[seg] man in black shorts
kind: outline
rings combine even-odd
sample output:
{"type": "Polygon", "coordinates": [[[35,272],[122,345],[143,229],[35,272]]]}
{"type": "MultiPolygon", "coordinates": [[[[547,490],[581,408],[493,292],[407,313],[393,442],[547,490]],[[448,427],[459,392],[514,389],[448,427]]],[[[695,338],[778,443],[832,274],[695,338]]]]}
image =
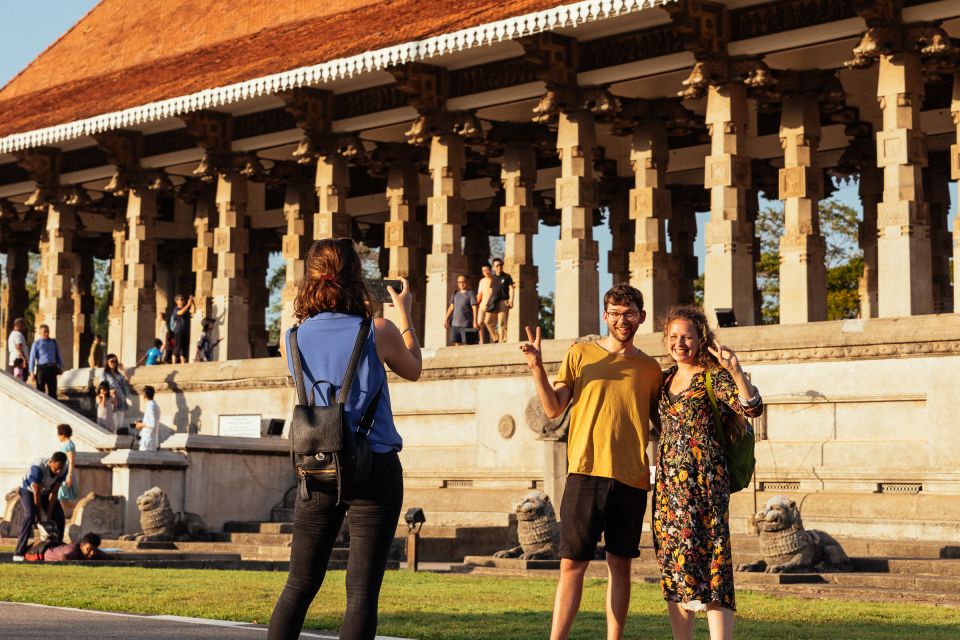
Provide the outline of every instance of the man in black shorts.
{"type": "Polygon", "coordinates": [[[535,337],[527,326],[529,341],[520,346],[530,366],[538,396],[547,416],[555,419],[570,405],[567,457],[569,473],[560,508],[560,576],[554,606],[551,640],[566,640],[580,604],[584,576],[602,533],[605,538],[609,576],[607,600],[607,639],[621,638],[629,609],[631,560],[639,556],[639,544],[650,481],[646,452],[651,418],[657,417],[657,402],[662,376],[659,364],[632,344],[634,335],[645,318],[641,293],[627,284],[617,284],[604,295],[604,316],[609,335],[596,341],[575,344],[568,350],[552,387],[544,369],[540,352],[541,331],[538,326],[535,337]]]}

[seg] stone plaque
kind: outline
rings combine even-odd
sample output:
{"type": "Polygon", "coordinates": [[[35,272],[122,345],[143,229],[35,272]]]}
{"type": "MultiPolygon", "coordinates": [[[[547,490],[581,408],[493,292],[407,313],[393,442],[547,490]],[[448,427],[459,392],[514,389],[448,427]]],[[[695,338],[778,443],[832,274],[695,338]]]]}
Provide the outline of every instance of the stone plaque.
{"type": "Polygon", "coordinates": [[[88,533],[95,533],[103,538],[110,539],[118,538],[123,532],[124,506],[125,499],[121,496],[103,496],[91,492],[77,502],[67,528],[67,536],[70,541],[77,541],[84,535],[88,533]]]}
{"type": "Polygon", "coordinates": [[[509,439],[514,435],[516,428],[516,424],[514,418],[508,414],[501,417],[498,424],[498,430],[501,436],[505,439],[509,439]]]}
{"type": "Polygon", "coordinates": [[[236,437],[257,438],[261,437],[261,430],[262,418],[260,414],[252,414],[250,415],[220,415],[218,418],[218,435],[229,437],[236,437]]]}

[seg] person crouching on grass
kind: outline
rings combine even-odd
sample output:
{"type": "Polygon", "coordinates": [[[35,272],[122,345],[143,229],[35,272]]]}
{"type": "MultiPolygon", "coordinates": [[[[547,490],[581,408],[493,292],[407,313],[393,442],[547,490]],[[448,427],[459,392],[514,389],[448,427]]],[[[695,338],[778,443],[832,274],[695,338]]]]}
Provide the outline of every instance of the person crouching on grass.
{"type": "Polygon", "coordinates": [[[519,346],[527,360],[542,407],[549,418],[557,418],[570,406],[567,454],[569,473],[560,506],[560,576],[554,604],[551,640],[566,640],[580,605],[584,576],[602,533],[605,538],[609,578],[607,594],[607,639],[616,640],[622,637],[630,600],[632,559],[639,556],[639,545],[650,478],[646,452],[651,419],[655,419],[662,376],[659,363],[633,345],[633,337],[645,319],[641,292],[626,284],[615,285],[604,296],[604,317],[609,334],[599,340],[573,345],[568,351],[551,386],[541,359],[541,329],[526,329],[530,341],[519,346]]]}

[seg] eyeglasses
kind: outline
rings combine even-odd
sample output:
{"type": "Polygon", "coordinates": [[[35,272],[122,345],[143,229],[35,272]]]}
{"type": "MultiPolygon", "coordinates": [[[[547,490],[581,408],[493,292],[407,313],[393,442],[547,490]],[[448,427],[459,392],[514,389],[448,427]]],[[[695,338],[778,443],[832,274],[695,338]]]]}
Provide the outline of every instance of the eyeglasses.
{"type": "Polygon", "coordinates": [[[622,318],[629,322],[636,322],[639,318],[639,312],[631,312],[621,313],[613,311],[607,311],[606,314],[609,319],[615,322],[622,318]]]}

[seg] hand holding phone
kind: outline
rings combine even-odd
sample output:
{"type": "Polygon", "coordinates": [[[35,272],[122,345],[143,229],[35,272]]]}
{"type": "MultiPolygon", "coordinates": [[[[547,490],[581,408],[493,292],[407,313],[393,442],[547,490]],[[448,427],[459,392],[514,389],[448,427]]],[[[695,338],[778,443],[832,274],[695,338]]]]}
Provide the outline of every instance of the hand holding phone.
{"type": "Polygon", "coordinates": [[[370,280],[366,283],[368,291],[374,301],[382,303],[393,303],[394,299],[388,288],[392,288],[395,292],[400,293],[403,286],[402,280],[392,279],[384,279],[382,280],[370,280]]]}

